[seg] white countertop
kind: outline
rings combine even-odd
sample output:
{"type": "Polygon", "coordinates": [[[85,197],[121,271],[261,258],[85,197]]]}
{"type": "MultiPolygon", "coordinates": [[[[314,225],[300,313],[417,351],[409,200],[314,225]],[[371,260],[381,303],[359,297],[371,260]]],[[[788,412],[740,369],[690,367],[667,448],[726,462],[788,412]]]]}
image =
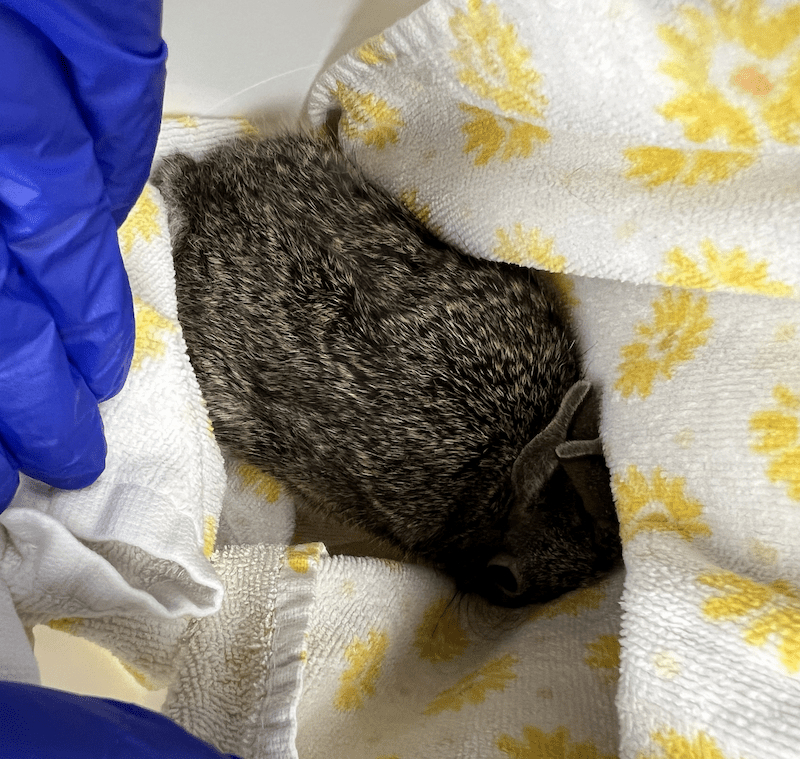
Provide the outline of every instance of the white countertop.
{"type": "Polygon", "coordinates": [[[244,116],[258,120],[262,113],[297,115],[316,75],[340,56],[422,5],[421,0],[233,0],[164,0],[163,35],[170,49],[164,113],[216,116],[244,116]]]}

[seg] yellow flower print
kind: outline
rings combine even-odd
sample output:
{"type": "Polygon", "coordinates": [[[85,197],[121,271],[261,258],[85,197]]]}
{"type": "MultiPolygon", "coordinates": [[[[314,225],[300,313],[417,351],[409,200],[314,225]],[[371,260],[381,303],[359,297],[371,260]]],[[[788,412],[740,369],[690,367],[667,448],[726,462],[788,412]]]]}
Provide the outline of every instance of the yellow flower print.
{"type": "Polygon", "coordinates": [[[541,76],[527,64],[531,56],[530,52],[518,42],[515,28],[511,23],[503,24],[498,6],[492,3],[484,3],[480,0],[468,0],[466,13],[458,10],[450,20],[450,28],[459,45],[450,55],[460,65],[458,79],[481,98],[492,100],[503,112],[513,112],[533,118],[541,118],[547,99],[537,92],[541,76]]]}
{"type": "Polygon", "coordinates": [[[707,537],[711,535],[711,528],[700,519],[703,509],[702,504],[686,495],[684,491],[685,481],[681,478],[669,478],[657,467],[648,478],[635,466],[629,466],[624,477],[618,473],[613,476],[613,487],[620,524],[620,533],[623,541],[627,542],[641,532],[649,531],[672,532],[689,542],[698,537],[707,537]]]}
{"type": "Polygon", "coordinates": [[[288,566],[295,572],[302,574],[306,574],[311,567],[311,562],[318,562],[321,556],[322,550],[322,543],[312,543],[288,548],[285,561],[288,566]]]}
{"type": "Polygon", "coordinates": [[[778,94],[780,95],[764,105],[763,116],[769,125],[776,140],[787,144],[796,145],[800,143],[800,54],[795,60],[788,73],[783,91],[778,94]]]}
{"type": "Polygon", "coordinates": [[[484,702],[488,696],[490,691],[504,691],[508,683],[516,678],[513,668],[518,661],[514,656],[507,654],[488,663],[477,671],[463,678],[452,687],[439,694],[424,710],[424,715],[435,715],[447,710],[458,711],[468,704],[478,705],[484,702]]]}
{"type": "Polygon", "coordinates": [[[365,64],[372,66],[388,63],[394,60],[396,56],[393,52],[387,50],[385,46],[386,44],[385,34],[383,33],[369,39],[365,42],[355,51],[354,55],[365,64]]]}
{"type": "Polygon", "coordinates": [[[779,408],[755,413],[750,420],[750,431],[759,437],[750,445],[754,451],[768,457],[770,461],[766,474],[772,482],[781,482],[787,484],[787,493],[792,500],[800,501],[800,397],[784,385],[777,385],[773,391],[773,396],[779,408]]]}
{"type": "Polygon", "coordinates": [[[361,93],[337,80],[337,88],[330,93],[336,96],[341,104],[343,110],[340,122],[340,128],[347,137],[360,140],[366,145],[375,147],[380,150],[391,144],[396,144],[399,139],[399,131],[404,125],[399,108],[392,107],[384,100],[371,93],[361,93]]]}
{"type": "Polygon", "coordinates": [[[341,711],[352,711],[362,708],[366,698],[375,694],[377,682],[389,643],[388,634],[371,629],[365,642],[356,635],[343,653],[349,665],[340,677],[340,685],[334,700],[335,707],[341,711]]]}
{"type": "Polygon", "coordinates": [[[654,146],[628,148],[623,152],[631,165],[626,174],[627,178],[633,179],[642,178],[648,187],[654,187],[667,182],[678,181],[690,187],[701,182],[714,183],[724,180],[754,163],[756,156],[747,152],[699,150],[691,151],[654,146]]]}
{"type": "Polygon", "coordinates": [[[779,658],[788,671],[793,674],[800,672],[800,593],[796,587],[783,580],[777,580],[768,584],[762,584],[728,571],[714,572],[699,576],[697,581],[714,589],[723,591],[723,595],[711,598],[704,602],[702,612],[713,621],[739,620],[748,622],[743,632],[743,638],[749,645],[762,646],[768,642],[777,643],[779,658]]]}
{"type": "Polygon", "coordinates": [[[459,621],[457,607],[452,604],[449,599],[443,598],[433,603],[425,610],[421,624],[417,628],[414,644],[418,651],[421,658],[434,662],[441,661],[448,661],[464,653],[469,645],[469,640],[466,631],[459,621]]]}
{"type": "Polygon", "coordinates": [[[551,733],[546,733],[542,730],[530,725],[523,727],[523,739],[519,740],[508,734],[501,735],[497,742],[498,749],[511,759],[540,759],[544,757],[552,757],[560,759],[618,759],[616,754],[601,753],[591,741],[577,743],[569,741],[569,733],[566,727],[561,726],[551,733]]]}
{"type": "Polygon", "coordinates": [[[118,230],[118,237],[121,251],[124,256],[130,253],[136,239],[142,239],[146,242],[150,242],[162,232],[158,220],[158,207],[153,199],[151,187],[146,185],[133,208],[124,222],[118,230]]]}
{"type": "Polygon", "coordinates": [[[553,272],[562,273],[566,262],[564,257],[553,253],[554,239],[544,237],[538,228],[526,229],[518,222],[511,232],[501,229],[496,229],[497,244],[493,251],[501,260],[519,265],[532,266],[553,272]]]}
{"type": "Polygon", "coordinates": [[[126,662],[118,660],[122,668],[142,687],[149,691],[159,690],[162,686],[161,684],[154,681],[147,675],[126,662]]]}
{"type": "Polygon", "coordinates": [[[783,69],[779,69],[770,77],[756,64],[741,66],[732,76],[732,83],[745,93],[750,95],[761,108],[761,116],[776,140],[791,145],[800,144],[800,19],[800,4],[788,6],[770,15],[765,13],[759,0],[740,0],[739,6],[731,7],[719,0],[712,1],[724,38],[737,42],[756,58],[762,61],[789,61],[783,69]]]}
{"type": "Polygon", "coordinates": [[[606,683],[610,685],[616,682],[619,678],[620,656],[621,646],[617,635],[601,635],[597,639],[586,644],[587,653],[584,659],[587,665],[598,672],[606,683]]]}
{"type": "Polygon", "coordinates": [[[186,128],[189,129],[197,128],[200,125],[196,118],[190,115],[185,114],[173,117],[176,121],[186,128]]]}
{"type": "Polygon", "coordinates": [[[684,30],[664,25],[659,30],[659,36],[669,46],[673,57],[661,66],[661,70],[682,85],[679,94],[659,110],[667,119],[680,121],[683,125],[685,136],[694,142],[705,142],[718,135],[732,147],[751,148],[758,144],[756,131],[745,108],[734,105],[711,79],[711,68],[714,61],[714,47],[717,41],[716,19],[705,14],[698,8],[686,5],[680,8],[684,30]]]}
{"type": "Polygon", "coordinates": [[[599,609],[601,603],[606,597],[606,581],[597,584],[570,592],[549,603],[534,608],[527,619],[531,620],[546,618],[551,619],[561,615],[579,616],[584,610],[599,609]]]}
{"type": "Polygon", "coordinates": [[[209,557],[213,553],[216,540],[218,525],[217,519],[212,515],[206,515],[204,519],[203,546],[203,552],[204,556],[209,557]]]}
{"type": "Polygon", "coordinates": [[[710,240],[704,240],[700,245],[703,261],[699,262],[689,256],[679,247],[674,248],[665,255],[669,269],[658,274],[659,280],[667,285],[675,285],[688,288],[698,288],[710,291],[720,289],[782,297],[793,295],[793,288],[779,281],[769,279],[767,275],[768,261],[751,261],[743,248],[735,248],[728,253],[720,252],[710,240]]]}
{"type": "Polygon", "coordinates": [[[177,329],[175,323],[138,298],[134,296],[134,309],[136,329],[133,358],[131,364],[132,370],[140,369],[146,358],[154,359],[163,356],[166,351],[166,342],[161,333],[165,331],[173,332],[177,329]]]}
{"type": "Polygon", "coordinates": [[[652,660],[654,670],[657,676],[666,680],[673,680],[682,672],[682,664],[681,659],[674,654],[666,650],[655,653],[652,660]]]}
{"type": "Polygon", "coordinates": [[[614,387],[626,398],[636,393],[642,398],[650,396],[655,379],[671,379],[677,366],[694,358],[696,351],[707,342],[713,319],[707,315],[708,299],[704,296],[697,296],[688,291],[667,289],[652,303],[653,317],[652,322],[636,324],[635,330],[639,338],[621,349],[621,362],[618,368],[619,377],[614,387]]]}
{"type": "Polygon", "coordinates": [[[461,129],[467,138],[463,153],[478,152],[474,160],[476,166],[485,165],[500,152],[500,158],[504,163],[515,157],[527,158],[532,154],[536,144],[549,138],[549,132],[542,127],[517,120],[513,118],[498,115],[479,107],[463,103],[458,107],[471,118],[461,129]]]}
{"type": "Polygon", "coordinates": [[[719,748],[715,739],[700,730],[692,740],[671,729],[666,731],[656,731],[651,734],[651,739],[661,747],[656,753],[639,753],[636,759],[727,759],[719,748]]]}
{"type": "Polygon", "coordinates": [[[429,204],[423,204],[418,201],[418,191],[414,188],[401,193],[399,197],[402,204],[424,225],[430,227],[431,211],[429,204]]]}
{"type": "Polygon", "coordinates": [[[256,467],[252,465],[243,463],[238,466],[238,474],[244,486],[254,492],[255,494],[264,498],[270,503],[275,503],[279,498],[281,494],[281,486],[279,482],[256,467]]]}
{"type": "Polygon", "coordinates": [[[727,39],[736,41],[758,58],[770,59],[780,55],[790,44],[796,40],[800,31],[800,5],[788,6],[769,15],[765,13],[760,0],[741,0],[737,3],[723,2],[719,0],[711,0],[720,28],[727,39]]]}
{"type": "Polygon", "coordinates": [[[519,42],[513,24],[503,22],[498,5],[480,0],[468,0],[466,11],[457,10],[450,20],[450,29],[458,44],[451,54],[458,67],[457,78],[481,100],[491,101],[493,107],[489,109],[463,103],[461,108],[470,120],[462,127],[467,139],[464,152],[468,154],[478,149],[475,165],[484,165],[499,153],[502,161],[507,161],[514,157],[529,157],[537,144],[549,139],[549,131],[541,125],[547,100],[539,91],[541,76],[528,64],[532,54],[519,42]],[[495,113],[499,107],[501,115],[495,113]]]}
{"type": "Polygon", "coordinates": [[[50,620],[47,624],[51,629],[73,635],[79,635],[78,631],[85,621],[81,618],[75,617],[66,617],[64,618],[50,620]]]}
{"type": "Polygon", "coordinates": [[[241,132],[245,137],[259,138],[261,135],[258,129],[245,117],[236,117],[236,121],[239,123],[241,132]]]}
{"type": "Polygon", "coordinates": [[[629,149],[624,153],[632,165],[627,175],[631,178],[643,178],[649,187],[669,181],[679,181],[688,185],[703,181],[711,183],[723,180],[752,164],[764,139],[770,139],[787,144],[800,144],[800,4],[771,13],[764,8],[761,0],[707,0],[708,11],[692,5],[680,6],[675,24],[659,27],[658,34],[669,50],[669,56],[662,64],[661,71],[673,79],[678,87],[675,96],[657,110],[667,119],[681,124],[686,138],[694,143],[723,142],[729,149],[696,151],[644,146],[629,149]]]}

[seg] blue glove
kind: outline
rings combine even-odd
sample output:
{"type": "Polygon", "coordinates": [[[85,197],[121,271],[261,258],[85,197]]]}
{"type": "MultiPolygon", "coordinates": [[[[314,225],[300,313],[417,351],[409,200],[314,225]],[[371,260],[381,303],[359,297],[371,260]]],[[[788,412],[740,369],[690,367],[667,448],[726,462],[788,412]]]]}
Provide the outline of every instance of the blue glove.
{"type": "Polygon", "coordinates": [[[163,715],[135,705],[112,700],[77,695],[67,692],[20,683],[0,682],[0,746],[4,759],[146,759],[237,759],[233,755],[220,753],[210,745],[195,737],[163,715]]]}
{"type": "Polygon", "coordinates": [[[165,75],[166,48],[160,36],[161,0],[0,0],[0,353],[0,511],[10,502],[18,483],[18,471],[60,488],[80,488],[93,482],[104,468],[106,448],[97,404],[119,392],[126,378],[133,352],[134,324],[131,293],[117,242],[116,229],[126,217],[147,179],[160,123],[165,75]]]}

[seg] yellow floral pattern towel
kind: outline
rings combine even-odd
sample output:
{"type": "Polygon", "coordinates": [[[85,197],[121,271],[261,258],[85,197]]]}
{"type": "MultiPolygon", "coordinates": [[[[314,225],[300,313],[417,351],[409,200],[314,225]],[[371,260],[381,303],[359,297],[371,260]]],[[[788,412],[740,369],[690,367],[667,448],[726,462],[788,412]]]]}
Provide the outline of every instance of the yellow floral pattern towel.
{"type": "MultiPolygon", "coordinates": [[[[613,710],[619,667],[619,600],[623,575],[619,571],[596,586],[571,593],[545,609],[523,611],[501,624],[479,606],[454,599],[452,581],[426,568],[375,559],[328,555],[321,543],[302,546],[230,546],[211,558],[227,589],[220,614],[194,622],[173,647],[171,685],[164,712],[201,737],[240,758],[367,759],[450,757],[616,759],[617,731],[613,710]]],[[[86,633],[107,645],[112,638],[109,630],[97,625],[86,633]]],[[[165,644],[175,640],[164,631],[159,634],[165,644]]]]}
{"type": "MultiPolygon", "coordinates": [[[[602,435],[621,524],[626,567],[621,640],[596,635],[586,654],[592,662],[621,662],[617,710],[619,743],[610,749],[580,731],[582,713],[566,710],[556,725],[540,715],[496,742],[494,750],[469,756],[623,757],[633,759],[797,757],[800,737],[800,3],[787,0],[602,0],[590,4],[523,0],[434,0],[321,73],[308,100],[311,122],[320,126],[331,112],[341,111],[339,137],[354,161],[440,234],[475,255],[546,269],[573,316],[587,373],[602,390],[602,435]]],[[[426,705],[427,716],[451,714],[449,703],[479,708],[476,694],[512,688],[516,652],[500,647],[426,705]]],[[[417,756],[397,749],[375,756],[417,756]]],[[[456,635],[441,657],[460,646],[456,635]]]]}

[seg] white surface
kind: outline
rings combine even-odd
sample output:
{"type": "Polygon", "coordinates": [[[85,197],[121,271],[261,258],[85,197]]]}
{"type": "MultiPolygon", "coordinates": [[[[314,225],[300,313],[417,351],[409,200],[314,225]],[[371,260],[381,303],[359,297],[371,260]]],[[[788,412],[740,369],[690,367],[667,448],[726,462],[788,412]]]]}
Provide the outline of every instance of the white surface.
{"type": "Polygon", "coordinates": [[[274,115],[291,117],[299,114],[310,85],[320,70],[354,47],[422,5],[422,0],[331,0],[321,3],[316,0],[164,0],[163,35],[169,47],[168,73],[164,113],[215,116],[245,116],[256,122],[274,115]]]}
{"type": "MultiPolygon", "coordinates": [[[[727,29],[754,29],[742,4],[710,4],[710,13],[684,1],[560,2],[431,0],[417,16],[387,31],[370,64],[348,55],[317,80],[308,107],[312,129],[341,104],[339,135],[345,153],[374,182],[401,197],[442,236],[479,255],[575,275],[562,283],[584,372],[602,395],[601,434],[619,515],[626,569],[620,642],[597,628],[587,635],[588,667],[601,663],[612,680],[619,653],[619,687],[615,700],[620,729],[617,757],[760,757],[798,759],[800,742],[800,510],[798,429],[800,425],[800,152],[768,110],[778,101],[753,98],[737,84],[744,60],[758,72],[768,63],[727,29]],[[756,137],[746,150],[732,133],[694,131],[699,122],[719,125],[719,111],[686,109],[706,71],[718,101],[736,112],[756,137]],[[731,154],[740,149],[743,163],[710,172],[699,163],[731,154]]],[[[451,752],[451,756],[605,755],[613,748],[582,743],[597,736],[585,723],[599,703],[567,675],[551,691],[567,707],[561,715],[547,715],[542,697],[526,713],[524,730],[515,726],[490,751],[451,752]],[[552,730],[569,732],[569,745],[552,730]]],[[[397,729],[403,738],[370,753],[351,750],[349,757],[446,755],[409,746],[417,722],[401,722],[398,698],[386,711],[389,720],[369,722],[367,714],[396,681],[378,680],[372,701],[351,715],[353,743],[397,729]]],[[[500,724],[483,715],[497,694],[447,717],[472,720],[488,731],[500,724]]],[[[794,22],[791,46],[768,62],[789,72],[800,52],[800,23],[794,22]]],[[[541,640],[517,657],[526,666],[544,649],[541,640]]],[[[551,633],[562,620],[541,616],[530,621],[551,633]]],[[[331,727],[319,708],[314,726],[318,737],[331,727]]],[[[344,755],[329,742],[312,758],[344,755]]],[[[534,692],[552,665],[531,676],[534,692]]],[[[509,688],[528,694],[519,678],[509,688]]],[[[391,665],[401,676],[406,671],[396,658],[391,665]]],[[[785,11],[773,2],[768,18],[785,11]]],[[[563,599],[538,611],[549,614],[563,599]]],[[[780,124],[795,123],[786,110],[780,124]]],[[[616,722],[612,707],[603,724],[616,722]]]]}
{"type": "Polygon", "coordinates": [[[147,708],[159,710],[166,695],[166,689],[150,691],[138,682],[131,673],[122,667],[119,661],[111,653],[89,641],[41,625],[34,627],[35,652],[43,685],[86,695],[91,695],[137,703],[147,708]]]}

